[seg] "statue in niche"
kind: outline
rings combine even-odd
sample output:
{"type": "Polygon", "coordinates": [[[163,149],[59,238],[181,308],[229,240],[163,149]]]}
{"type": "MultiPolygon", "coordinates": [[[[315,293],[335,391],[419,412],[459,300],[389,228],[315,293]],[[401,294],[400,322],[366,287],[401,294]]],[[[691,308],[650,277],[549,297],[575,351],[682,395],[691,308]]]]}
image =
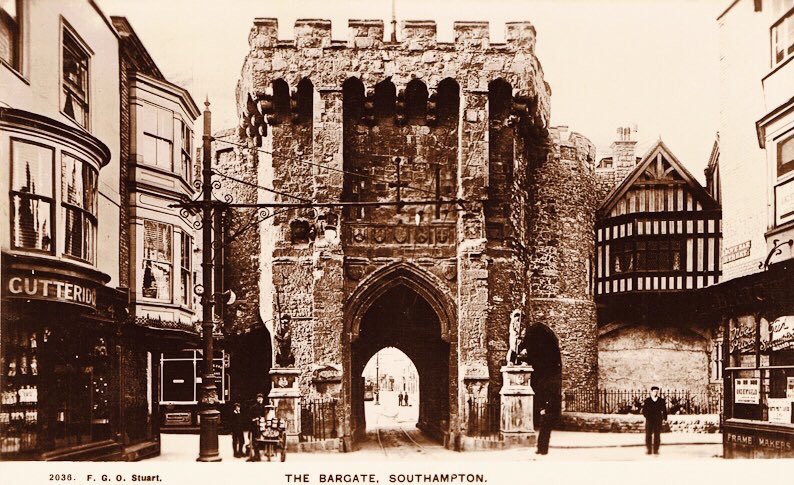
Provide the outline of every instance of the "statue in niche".
{"type": "Polygon", "coordinates": [[[527,350],[523,346],[526,330],[523,321],[523,313],[519,308],[511,312],[509,328],[509,346],[506,358],[507,365],[527,365],[527,350]]]}
{"type": "Polygon", "coordinates": [[[291,349],[291,332],[290,325],[291,317],[288,315],[281,315],[276,324],[275,333],[274,337],[276,342],[276,349],[275,358],[276,366],[281,367],[294,367],[295,359],[291,349]]]}

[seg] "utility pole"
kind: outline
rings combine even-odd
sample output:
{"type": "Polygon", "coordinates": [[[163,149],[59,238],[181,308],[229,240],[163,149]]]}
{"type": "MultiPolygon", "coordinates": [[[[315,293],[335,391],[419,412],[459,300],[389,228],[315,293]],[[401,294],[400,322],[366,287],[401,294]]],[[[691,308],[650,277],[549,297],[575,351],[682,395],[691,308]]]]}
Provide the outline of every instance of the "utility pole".
{"type": "Polygon", "coordinates": [[[222,461],[219,453],[218,438],[219,412],[216,407],[217,397],[213,365],[214,349],[213,335],[214,329],[214,320],[213,305],[215,297],[215,289],[213,285],[213,204],[212,196],[211,115],[208,98],[205,102],[203,141],[202,198],[201,202],[202,216],[202,283],[203,291],[201,295],[202,311],[202,319],[203,359],[204,369],[202,380],[199,415],[200,419],[200,451],[197,461],[206,462],[222,461]]]}
{"type": "Polygon", "coordinates": [[[379,350],[376,354],[376,379],[375,383],[376,387],[375,396],[375,405],[380,405],[379,399],[380,389],[380,385],[379,362],[379,358],[380,352],[379,350]]]}
{"type": "Polygon", "coordinates": [[[391,24],[392,28],[391,35],[391,40],[392,44],[397,42],[396,29],[397,29],[396,24],[397,24],[396,17],[396,8],[395,6],[396,0],[392,0],[392,13],[391,24]]]}

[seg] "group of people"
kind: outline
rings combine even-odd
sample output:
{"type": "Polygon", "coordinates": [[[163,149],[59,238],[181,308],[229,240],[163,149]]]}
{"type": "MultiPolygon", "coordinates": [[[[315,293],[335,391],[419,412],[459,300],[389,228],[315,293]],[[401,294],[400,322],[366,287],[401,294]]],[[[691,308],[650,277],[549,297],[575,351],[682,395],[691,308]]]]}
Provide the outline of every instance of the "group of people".
{"type": "Polygon", "coordinates": [[[409,401],[409,396],[407,392],[401,391],[398,394],[398,406],[410,406],[409,401]]]}
{"type": "MultiPolygon", "coordinates": [[[[646,454],[653,455],[658,455],[660,446],[660,436],[664,423],[667,419],[666,401],[660,395],[660,388],[656,386],[651,386],[649,396],[644,400],[642,411],[645,418],[645,434],[646,454]]],[[[539,402],[539,419],[536,454],[544,455],[548,453],[551,431],[559,415],[560,409],[553,400],[541,398],[539,402]]]]}
{"type": "Polygon", "coordinates": [[[273,405],[266,405],[264,402],[264,394],[258,393],[254,404],[252,404],[247,413],[243,413],[239,402],[234,403],[232,412],[229,421],[229,426],[231,430],[234,453],[234,457],[243,457],[247,455],[244,452],[245,439],[244,434],[246,430],[253,431],[255,425],[253,420],[260,417],[271,419],[275,414],[273,405]]]}

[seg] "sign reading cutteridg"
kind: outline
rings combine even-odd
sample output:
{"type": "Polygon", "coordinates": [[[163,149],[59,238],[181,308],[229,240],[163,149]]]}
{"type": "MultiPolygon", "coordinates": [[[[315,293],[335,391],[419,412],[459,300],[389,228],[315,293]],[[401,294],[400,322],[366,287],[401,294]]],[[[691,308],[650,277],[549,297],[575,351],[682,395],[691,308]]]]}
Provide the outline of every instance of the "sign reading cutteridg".
{"type": "Polygon", "coordinates": [[[760,392],[760,380],[757,378],[736,378],[734,384],[735,393],[735,398],[734,402],[737,404],[759,404],[760,392]]]}
{"type": "Polygon", "coordinates": [[[3,296],[7,298],[19,298],[63,302],[82,305],[96,308],[96,288],[63,278],[52,276],[22,275],[8,275],[3,278],[3,296]]]}

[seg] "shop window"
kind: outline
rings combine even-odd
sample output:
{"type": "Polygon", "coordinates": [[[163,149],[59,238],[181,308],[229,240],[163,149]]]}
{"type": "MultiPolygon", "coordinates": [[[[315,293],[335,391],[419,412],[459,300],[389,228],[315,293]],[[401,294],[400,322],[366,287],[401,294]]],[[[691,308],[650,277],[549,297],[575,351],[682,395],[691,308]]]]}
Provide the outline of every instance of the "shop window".
{"type": "MultiPolygon", "coordinates": [[[[161,353],[161,378],[160,383],[161,395],[160,404],[196,404],[200,398],[203,372],[203,357],[201,351],[193,350],[185,350],[177,352],[161,353]]],[[[224,351],[217,351],[214,355],[213,364],[215,373],[219,402],[225,402],[225,398],[228,394],[228,377],[225,372],[226,362],[224,351]]]]}
{"type": "Polygon", "coordinates": [[[776,158],[777,162],[777,175],[780,177],[794,170],[794,132],[789,132],[787,137],[778,142],[776,158]]]}
{"type": "Polygon", "coordinates": [[[142,154],[144,163],[155,166],[171,172],[174,172],[173,159],[173,150],[174,128],[173,114],[171,111],[148,104],[144,104],[142,108],[142,125],[143,139],[142,154]]]}
{"type": "Polygon", "coordinates": [[[171,301],[172,276],[172,225],[153,221],[144,220],[143,262],[143,268],[142,297],[165,301],[171,301]]]}
{"type": "Polygon", "coordinates": [[[63,33],[62,60],[62,91],[63,96],[62,112],[84,128],[88,128],[89,100],[89,61],[90,57],[86,50],[77,39],[75,35],[68,30],[64,28],[63,33]]]}
{"type": "Polygon", "coordinates": [[[794,8],[792,8],[793,2],[787,1],[789,9],[780,20],[773,25],[771,29],[772,55],[772,65],[777,66],[789,58],[794,54],[794,8]]]}
{"type": "Polygon", "coordinates": [[[192,302],[192,274],[191,270],[192,250],[192,244],[191,237],[187,234],[183,232],[181,236],[180,263],[181,270],[180,277],[180,293],[181,303],[186,306],[190,307],[192,302]]]}
{"type": "Polygon", "coordinates": [[[188,183],[191,183],[192,179],[192,140],[193,134],[186,122],[180,120],[180,134],[181,162],[180,166],[181,174],[188,183]]]}
{"type": "Polygon", "coordinates": [[[12,140],[11,150],[12,154],[11,194],[12,204],[11,212],[12,246],[17,248],[47,252],[52,252],[54,248],[52,236],[53,208],[53,175],[54,149],[18,140],[12,140]]]}
{"type": "Polygon", "coordinates": [[[23,5],[22,0],[0,0],[0,59],[17,71],[21,71],[21,44],[22,40],[21,27],[21,16],[23,5]]]}
{"type": "Polygon", "coordinates": [[[95,252],[97,228],[97,187],[98,173],[94,168],[70,155],[62,153],[62,201],[65,231],[64,240],[64,254],[92,263],[95,263],[95,252]]]}

